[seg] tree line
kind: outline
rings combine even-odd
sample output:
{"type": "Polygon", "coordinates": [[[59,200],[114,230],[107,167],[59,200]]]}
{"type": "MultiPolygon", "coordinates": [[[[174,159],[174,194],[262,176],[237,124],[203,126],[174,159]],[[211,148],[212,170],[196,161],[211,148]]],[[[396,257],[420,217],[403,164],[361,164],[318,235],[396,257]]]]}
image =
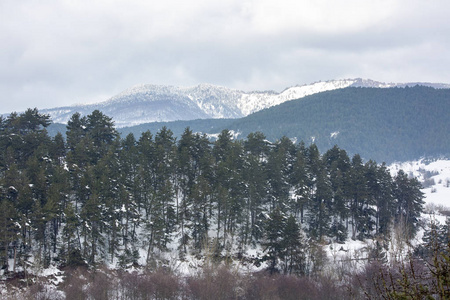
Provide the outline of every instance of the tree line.
{"type": "Polygon", "coordinates": [[[374,161],[363,162],[358,153],[350,158],[345,151],[336,146],[321,154],[315,144],[295,143],[286,136],[271,144],[261,132],[250,133],[245,140],[235,140],[229,130],[223,130],[214,142],[187,127],[178,141],[165,126],[155,134],[147,131],[137,138],[132,134],[120,138],[111,118],[97,110],[86,116],[75,113],[67,123],[66,140],[60,132],[51,138],[45,129],[51,122],[50,117],[39,113],[35,108],[20,114],[14,113],[0,120],[0,263],[6,270],[26,269],[31,258],[45,267],[53,263],[61,265],[75,265],[117,261],[122,267],[144,260],[150,266],[161,252],[176,248],[181,260],[187,255],[203,255],[211,248],[217,257],[230,253],[239,257],[250,247],[260,247],[265,251],[255,262],[267,261],[271,271],[302,274],[308,273],[306,246],[334,241],[343,243],[347,238],[357,239],[376,238],[388,240],[392,226],[401,226],[408,238],[415,236],[424,201],[419,182],[401,171],[393,178],[384,164],[379,165],[374,161]]]}

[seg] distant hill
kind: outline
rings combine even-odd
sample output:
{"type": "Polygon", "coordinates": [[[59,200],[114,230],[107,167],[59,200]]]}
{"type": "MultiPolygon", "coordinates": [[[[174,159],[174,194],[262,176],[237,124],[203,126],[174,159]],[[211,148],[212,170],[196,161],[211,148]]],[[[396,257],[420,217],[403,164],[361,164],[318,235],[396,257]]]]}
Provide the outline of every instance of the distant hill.
{"type": "Polygon", "coordinates": [[[351,154],[358,153],[367,159],[374,159],[379,162],[405,161],[422,157],[450,155],[450,89],[437,89],[421,86],[400,88],[347,88],[328,91],[308,96],[298,100],[289,101],[239,119],[182,121],[162,123],[153,123],[121,129],[122,134],[134,133],[137,137],[144,131],[148,129],[154,132],[165,126],[172,130],[178,137],[188,125],[194,132],[202,132],[208,134],[216,134],[226,128],[238,133],[238,137],[244,138],[251,132],[262,131],[268,139],[274,141],[284,136],[308,143],[315,142],[323,152],[336,144],[351,154]]]}
{"type": "MultiPolygon", "coordinates": [[[[145,123],[217,118],[240,118],[261,110],[292,100],[321,92],[349,87],[377,87],[386,88],[398,86],[414,86],[416,83],[386,83],[357,78],[327,81],[298,86],[290,87],[279,93],[272,91],[263,91],[247,92],[206,84],[190,87],[184,87],[153,85],[148,84],[136,86],[128,89],[106,101],[94,104],[63,107],[41,110],[42,113],[49,114],[54,122],[61,123],[66,123],[75,112],[86,115],[97,109],[114,119],[115,123],[118,128],[137,125],[145,123]]],[[[450,88],[449,84],[429,83],[421,83],[421,85],[439,88],[450,88]]]]}

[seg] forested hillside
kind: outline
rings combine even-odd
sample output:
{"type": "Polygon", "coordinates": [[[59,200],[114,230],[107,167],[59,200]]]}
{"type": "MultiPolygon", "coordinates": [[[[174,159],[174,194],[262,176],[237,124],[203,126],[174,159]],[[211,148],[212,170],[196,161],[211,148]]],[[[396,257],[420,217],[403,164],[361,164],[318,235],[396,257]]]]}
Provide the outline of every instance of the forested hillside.
{"type": "Polygon", "coordinates": [[[318,266],[306,260],[308,245],[331,241],[343,242],[348,238],[361,239],[377,237],[386,241],[391,226],[402,226],[407,238],[415,235],[423,203],[419,182],[400,171],[393,179],[384,166],[371,161],[364,162],[358,154],[350,158],[345,151],[335,146],[321,155],[316,145],[294,144],[289,138],[283,138],[272,144],[260,132],[250,133],[245,140],[233,140],[228,130],[223,130],[214,144],[187,128],[178,142],[166,127],[156,133],[146,132],[137,138],[130,134],[121,139],[110,118],[97,111],[85,117],[75,113],[67,125],[67,141],[59,134],[50,139],[45,129],[51,120],[31,109],[20,115],[14,114],[1,120],[0,183],[1,188],[0,231],[0,259],[5,269],[13,272],[30,264],[29,258],[45,267],[51,265],[96,265],[102,262],[116,263],[121,266],[156,263],[161,252],[176,251],[181,261],[188,255],[203,255],[207,245],[214,245],[214,255],[219,258],[226,254],[242,256],[251,247],[265,249],[261,256],[252,258],[254,263],[267,262],[271,270],[300,274],[309,274],[318,266]]]}
{"type": "Polygon", "coordinates": [[[158,130],[164,126],[172,130],[177,136],[181,136],[184,129],[188,126],[195,132],[201,132],[211,134],[217,133],[226,128],[242,134],[238,138],[244,139],[250,132],[263,132],[267,139],[274,142],[284,136],[308,143],[314,142],[322,153],[336,145],[346,150],[350,155],[359,154],[366,160],[374,159],[380,162],[387,162],[411,160],[424,157],[450,156],[450,123],[448,117],[450,113],[450,90],[419,86],[401,88],[348,88],[318,93],[298,100],[294,100],[260,111],[241,119],[186,121],[144,124],[137,127],[122,128],[120,132],[139,134],[147,129],[158,130]]]}

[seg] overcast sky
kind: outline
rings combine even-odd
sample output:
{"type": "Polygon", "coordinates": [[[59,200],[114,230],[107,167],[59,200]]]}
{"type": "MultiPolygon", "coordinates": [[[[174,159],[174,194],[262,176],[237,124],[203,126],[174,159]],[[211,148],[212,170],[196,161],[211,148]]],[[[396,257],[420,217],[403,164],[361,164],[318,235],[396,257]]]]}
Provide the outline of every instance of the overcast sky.
{"type": "Polygon", "coordinates": [[[24,110],[29,107],[47,108],[78,103],[89,103],[104,100],[132,86],[145,83],[190,86],[202,83],[210,83],[246,91],[257,90],[270,90],[281,91],[286,87],[328,80],[360,77],[386,82],[405,82],[418,81],[450,83],[450,2],[446,0],[417,1],[413,0],[344,1],[328,0],[219,0],[161,0],[157,1],[145,0],[59,0],[0,0],[0,113],[24,110]]]}

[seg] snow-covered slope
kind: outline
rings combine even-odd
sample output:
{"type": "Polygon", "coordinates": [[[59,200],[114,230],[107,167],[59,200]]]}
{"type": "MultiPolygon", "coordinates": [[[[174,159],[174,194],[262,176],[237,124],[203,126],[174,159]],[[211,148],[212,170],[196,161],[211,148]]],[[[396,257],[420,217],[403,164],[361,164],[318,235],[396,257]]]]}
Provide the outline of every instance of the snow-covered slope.
{"type": "Polygon", "coordinates": [[[421,160],[419,161],[407,162],[392,164],[389,168],[393,177],[401,169],[411,177],[416,177],[421,182],[423,187],[422,191],[424,192],[426,204],[450,208],[450,160],[421,160]]]}
{"type": "Polygon", "coordinates": [[[437,88],[450,88],[449,84],[417,83],[385,83],[363,79],[345,79],[313,83],[306,85],[291,87],[279,93],[271,91],[265,92],[247,92],[206,84],[190,87],[184,87],[153,85],[148,84],[135,86],[103,102],[87,105],[81,105],[43,110],[40,112],[49,114],[54,122],[65,124],[76,111],[85,116],[97,108],[107,115],[113,118],[117,127],[131,126],[149,122],[162,121],[189,120],[211,118],[239,118],[263,109],[291,100],[297,99],[320,92],[349,87],[374,87],[383,88],[399,86],[425,85],[437,88]]]}

